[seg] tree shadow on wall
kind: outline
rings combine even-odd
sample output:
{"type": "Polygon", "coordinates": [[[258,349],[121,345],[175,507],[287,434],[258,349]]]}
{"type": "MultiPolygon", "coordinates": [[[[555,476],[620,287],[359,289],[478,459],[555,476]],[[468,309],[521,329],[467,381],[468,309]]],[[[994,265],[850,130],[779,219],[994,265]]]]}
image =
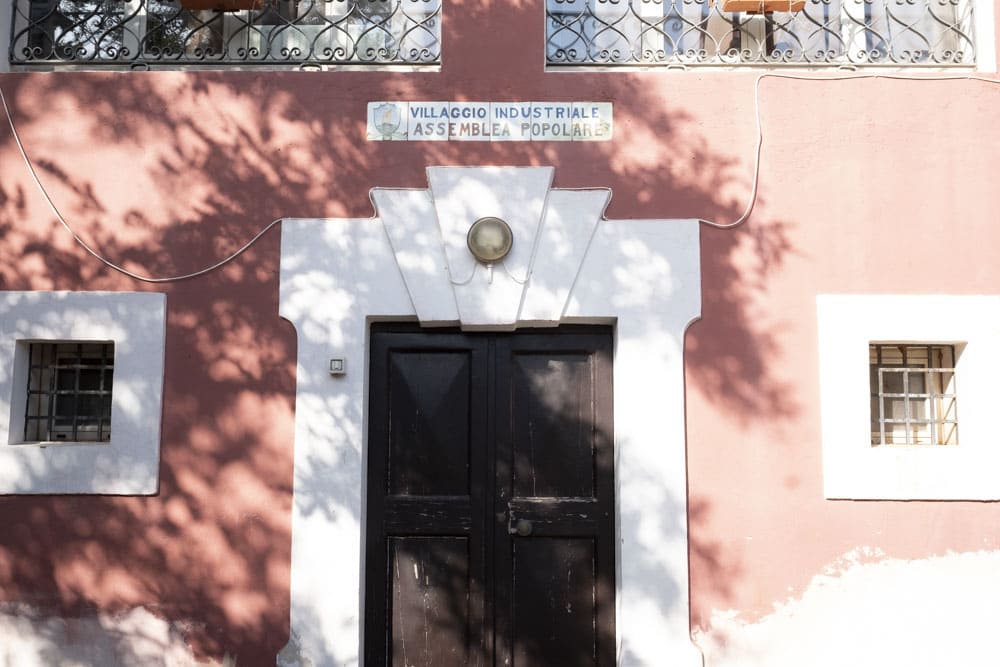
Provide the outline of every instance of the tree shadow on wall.
{"type": "Polygon", "coordinates": [[[788,384],[774,376],[775,360],[781,357],[780,345],[764,323],[755,323],[752,312],[757,298],[764,293],[767,279],[779,268],[786,255],[794,251],[789,240],[789,223],[775,222],[765,225],[751,224],[732,230],[702,230],[703,245],[711,250],[702,253],[703,299],[701,321],[693,325],[686,340],[685,361],[690,374],[702,391],[712,400],[722,402],[727,413],[743,423],[762,422],[777,424],[796,415],[800,409],[788,384]],[[735,257],[748,253],[755,259],[740,262],[735,257]]]}
{"type": "MultiPolygon", "coordinates": [[[[79,234],[103,255],[131,269],[158,276],[199,270],[239,247],[267,222],[278,217],[366,217],[372,214],[367,191],[374,186],[425,188],[427,165],[554,165],[556,187],[610,187],[615,191],[607,217],[626,204],[635,216],[736,218],[743,204],[722,198],[726,186],[747,186],[742,166],[699,134],[696,120],[664,103],[663,84],[648,74],[622,72],[600,81],[589,94],[596,99],[613,99],[622,140],[591,144],[363,142],[365,102],[383,99],[434,99],[449,84],[453,99],[581,99],[578,79],[507,81],[498,89],[481,80],[424,74],[342,72],[313,78],[294,72],[189,72],[136,74],[4,75],[0,79],[25,144],[50,192],[79,234]]],[[[155,497],[47,496],[0,498],[0,588],[5,599],[27,602],[42,613],[72,618],[144,607],[157,617],[183,621],[175,629],[198,656],[219,659],[227,652],[237,654],[240,665],[269,665],[288,640],[288,594],[296,344],[293,329],[277,316],[279,236],[276,228],[235,261],[198,279],[153,286],[128,279],[87,256],[56,223],[19,163],[11,136],[0,138],[6,173],[0,187],[0,289],[154,290],[168,293],[167,345],[159,494],[155,497]]],[[[760,280],[790,252],[787,224],[754,217],[744,230],[703,234],[704,319],[693,332],[686,361],[689,374],[704,391],[743,419],[792,415],[796,410],[768,369],[779,348],[768,332],[755,325],[747,306],[760,280]],[[744,239],[752,239],[762,260],[759,273],[749,274],[733,255],[744,239]]],[[[711,506],[706,500],[691,509],[691,546],[723,593],[740,572],[720,543],[706,539],[695,527],[711,506]]],[[[315,511],[353,511],[354,502],[319,495],[315,511]]],[[[648,578],[669,588],[651,561],[648,578]]],[[[535,11],[519,4],[512,13],[535,11]]]]}

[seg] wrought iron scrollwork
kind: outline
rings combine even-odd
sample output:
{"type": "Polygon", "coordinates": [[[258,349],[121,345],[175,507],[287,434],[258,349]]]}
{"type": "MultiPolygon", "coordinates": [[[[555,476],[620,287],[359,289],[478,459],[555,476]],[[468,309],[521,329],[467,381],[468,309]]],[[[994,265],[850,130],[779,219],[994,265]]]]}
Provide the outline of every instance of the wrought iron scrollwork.
{"type": "Polygon", "coordinates": [[[184,9],[178,0],[15,0],[10,58],[11,64],[78,64],[139,66],[161,64],[218,65],[435,64],[440,62],[441,0],[260,0],[256,9],[231,12],[184,9]]]}
{"type": "Polygon", "coordinates": [[[547,61],[549,65],[655,65],[740,64],[889,65],[972,66],[975,61],[971,0],[808,0],[805,9],[799,12],[732,13],[721,11],[722,0],[546,0],[547,61]]]}

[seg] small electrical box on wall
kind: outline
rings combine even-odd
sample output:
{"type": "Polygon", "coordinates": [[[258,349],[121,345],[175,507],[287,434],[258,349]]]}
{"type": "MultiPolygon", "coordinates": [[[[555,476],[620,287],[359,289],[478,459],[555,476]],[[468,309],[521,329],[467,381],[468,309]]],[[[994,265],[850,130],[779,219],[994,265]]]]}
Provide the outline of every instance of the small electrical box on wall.
{"type": "Polygon", "coordinates": [[[329,371],[331,376],[343,376],[346,372],[346,363],[344,358],[331,358],[329,364],[329,371]]]}

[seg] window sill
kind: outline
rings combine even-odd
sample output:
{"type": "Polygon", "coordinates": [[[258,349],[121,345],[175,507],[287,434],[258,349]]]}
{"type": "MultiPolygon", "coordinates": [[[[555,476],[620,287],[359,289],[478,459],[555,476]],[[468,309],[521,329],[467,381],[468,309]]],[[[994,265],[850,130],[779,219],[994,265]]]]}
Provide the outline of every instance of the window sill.
{"type": "Polygon", "coordinates": [[[825,497],[829,499],[873,500],[918,500],[983,501],[1000,500],[1000,486],[995,473],[1000,460],[979,443],[967,443],[951,446],[891,446],[869,447],[862,452],[845,444],[839,456],[829,453],[824,439],[824,471],[825,497]]]}

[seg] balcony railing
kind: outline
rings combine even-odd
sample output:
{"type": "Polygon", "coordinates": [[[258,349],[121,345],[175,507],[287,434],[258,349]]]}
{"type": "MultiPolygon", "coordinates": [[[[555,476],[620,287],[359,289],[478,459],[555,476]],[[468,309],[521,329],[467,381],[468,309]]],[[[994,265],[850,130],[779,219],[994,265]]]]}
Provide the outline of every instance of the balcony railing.
{"type": "Polygon", "coordinates": [[[808,0],[801,12],[729,13],[721,11],[721,0],[546,0],[547,60],[549,65],[725,65],[750,64],[775,65],[886,65],[971,66],[975,64],[971,0],[808,0]]]}
{"type": "Polygon", "coordinates": [[[440,60],[440,28],[441,0],[260,0],[259,9],[230,12],[184,9],[177,0],[15,0],[9,62],[18,65],[122,65],[136,67],[156,65],[238,65],[437,64],[440,60]]]}

